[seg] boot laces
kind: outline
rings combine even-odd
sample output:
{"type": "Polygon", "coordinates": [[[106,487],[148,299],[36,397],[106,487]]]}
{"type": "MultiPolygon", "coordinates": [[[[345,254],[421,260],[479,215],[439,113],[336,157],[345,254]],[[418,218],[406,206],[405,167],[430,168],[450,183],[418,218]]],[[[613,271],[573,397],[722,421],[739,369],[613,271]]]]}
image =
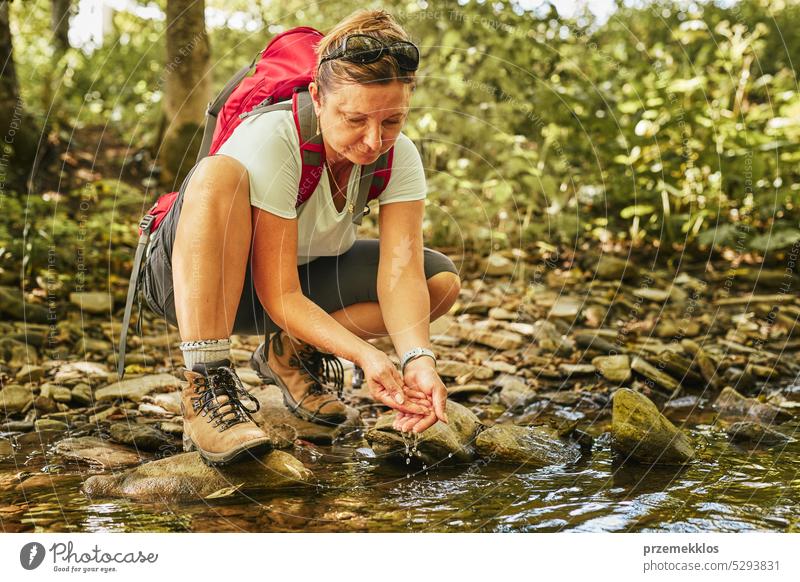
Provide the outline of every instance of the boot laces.
{"type": "Polygon", "coordinates": [[[301,369],[301,374],[308,379],[307,391],[312,394],[326,394],[334,392],[333,387],[337,396],[341,401],[343,397],[344,379],[344,371],[342,363],[335,355],[322,352],[312,345],[307,343],[297,352],[297,356],[290,359],[290,364],[301,369]]]}
{"type": "Polygon", "coordinates": [[[260,409],[260,403],[244,387],[240,379],[230,367],[224,366],[208,370],[207,382],[204,389],[196,397],[192,397],[194,409],[204,416],[208,416],[208,422],[212,422],[214,426],[223,431],[237,424],[244,423],[250,421],[256,423],[252,415],[260,409]],[[241,398],[245,398],[254,404],[254,408],[249,408],[244,405],[241,398]]]}

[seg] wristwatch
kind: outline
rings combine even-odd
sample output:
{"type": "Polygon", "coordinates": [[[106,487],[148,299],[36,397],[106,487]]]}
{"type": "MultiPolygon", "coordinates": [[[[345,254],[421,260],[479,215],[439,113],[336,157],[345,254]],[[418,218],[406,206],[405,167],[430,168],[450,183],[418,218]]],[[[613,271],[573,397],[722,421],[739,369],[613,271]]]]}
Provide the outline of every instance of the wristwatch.
{"type": "Polygon", "coordinates": [[[401,374],[404,374],[405,366],[412,360],[422,356],[428,356],[432,358],[436,364],[437,360],[434,352],[429,349],[421,347],[416,347],[406,352],[403,356],[401,360],[401,374]]]}

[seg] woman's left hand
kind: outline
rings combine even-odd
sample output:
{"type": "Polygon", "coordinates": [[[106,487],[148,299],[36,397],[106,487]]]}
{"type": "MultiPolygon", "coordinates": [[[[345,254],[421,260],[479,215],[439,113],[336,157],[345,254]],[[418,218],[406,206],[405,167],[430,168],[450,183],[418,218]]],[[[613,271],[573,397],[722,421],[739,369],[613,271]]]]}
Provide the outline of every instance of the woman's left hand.
{"type": "Polygon", "coordinates": [[[447,423],[446,407],[447,391],[445,386],[438,374],[432,360],[426,357],[422,357],[407,363],[403,377],[406,393],[413,398],[423,398],[431,404],[432,410],[428,415],[411,414],[398,412],[393,427],[404,432],[420,433],[431,427],[439,420],[447,423]]]}

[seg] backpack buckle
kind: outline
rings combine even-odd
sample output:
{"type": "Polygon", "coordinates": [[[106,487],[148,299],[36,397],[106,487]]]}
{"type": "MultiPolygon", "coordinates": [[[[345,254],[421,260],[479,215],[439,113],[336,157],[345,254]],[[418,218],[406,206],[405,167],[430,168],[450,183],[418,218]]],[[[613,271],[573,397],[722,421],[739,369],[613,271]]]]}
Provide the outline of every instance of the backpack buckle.
{"type": "Polygon", "coordinates": [[[148,214],[150,213],[144,215],[139,223],[139,228],[143,234],[149,234],[151,226],[155,218],[156,217],[152,214],[148,214]]]}

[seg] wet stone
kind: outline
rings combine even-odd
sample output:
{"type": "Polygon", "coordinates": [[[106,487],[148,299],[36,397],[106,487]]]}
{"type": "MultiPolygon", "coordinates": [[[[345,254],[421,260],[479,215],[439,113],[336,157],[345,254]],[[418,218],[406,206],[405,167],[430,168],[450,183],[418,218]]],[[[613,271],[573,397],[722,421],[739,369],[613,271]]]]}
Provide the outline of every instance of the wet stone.
{"type": "Polygon", "coordinates": [[[135,402],[139,402],[147,395],[153,392],[167,392],[181,388],[181,381],[170,374],[163,373],[154,375],[146,376],[120,381],[99,389],[95,393],[95,399],[99,402],[108,400],[125,399],[131,400],[135,402]]]}
{"type": "Polygon", "coordinates": [[[34,422],[34,426],[36,431],[65,431],[69,428],[67,423],[58,420],[50,419],[40,419],[34,422]]]}
{"type": "Polygon", "coordinates": [[[254,460],[245,460],[219,467],[211,467],[205,464],[197,452],[185,453],[146,463],[127,471],[111,475],[95,475],[86,480],[82,488],[83,492],[91,498],[121,497],[138,501],[167,502],[189,501],[225,497],[240,491],[265,491],[278,488],[309,484],[314,476],[301,462],[287,452],[274,450],[254,460]]]}
{"type": "Polygon", "coordinates": [[[680,431],[665,417],[660,413],[654,403],[643,395],[627,388],[623,388],[616,391],[613,396],[612,427],[613,449],[627,458],[642,462],[656,464],[683,464],[694,458],[694,447],[689,437],[680,431]]]}
{"type": "Polygon", "coordinates": [[[149,451],[157,451],[176,447],[175,439],[166,434],[160,430],[150,425],[126,423],[112,423],[109,428],[109,434],[112,440],[118,443],[132,446],[138,449],[149,451]]]}
{"type": "Polygon", "coordinates": [[[83,383],[79,383],[71,389],[71,398],[74,403],[80,406],[89,406],[93,404],[92,388],[87,384],[83,383]]]}
{"type": "Polygon", "coordinates": [[[43,378],[46,370],[41,366],[29,365],[25,365],[16,373],[15,380],[21,383],[36,382],[43,378]]]}
{"type": "Polygon", "coordinates": [[[494,377],[494,371],[488,368],[451,360],[439,360],[437,363],[437,370],[440,375],[444,377],[455,378],[466,376],[468,375],[475,380],[486,380],[494,377]]]}
{"type": "Polygon", "coordinates": [[[29,406],[33,401],[34,397],[32,391],[28,388],[16,385],[8,385],[0,391],[0,410],[7,414],[11,414],[21,412],[29,406]]]}
{"type": "Polygon", "coordinates": [[[476,449],[479,455],[489,459],[493,462],[500,462],[529,467],[542,467],[567,464],[576,462],[581,456],[579,444],[563,441],[555,431],[542,427],[528,427],[503,424],[491,427],[481,432],[476,439],[476,449]]]}
{"type": "Polygon", "coordinates": [[[117,445],[96,437],[80,437],[62,440],[56,444],[55,452],[70,460],[101,467],[105,469],[116,469],[139,464],[142,460],[139,454],[125,447],[117,445]]]}
{"type": "Polygon", "coordinates": [[[726,432],[730,440],[739,443],[745,443],[768,446],[787,444],[795,441],[795,439],[775,430],[758,423],[745,421],[735,423],[728,427],[726,432]]]}
{"type": "Polygon", "coordinates": [[[747,398],[737,392],[728,385],[722,391],[714,404],[714,408],[718,411],[721,418],[728,419],[744,419],[768,425],[792,419],[793,415],[778,407],[761,402],[754,398],[747,398]]]}

